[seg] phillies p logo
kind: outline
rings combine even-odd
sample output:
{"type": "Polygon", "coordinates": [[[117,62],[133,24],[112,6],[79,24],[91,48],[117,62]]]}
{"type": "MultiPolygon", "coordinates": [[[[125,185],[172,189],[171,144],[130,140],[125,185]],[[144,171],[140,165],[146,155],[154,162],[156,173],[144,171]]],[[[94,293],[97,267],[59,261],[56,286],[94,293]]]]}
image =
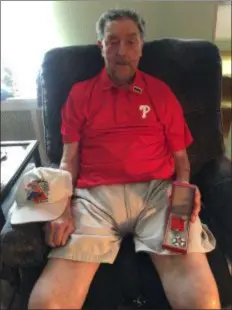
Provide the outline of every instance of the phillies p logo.
{"type": "Polygon", "coordinates": [[[140,111],[142,111],[142,118],[145,119],[146,118],[148,113],[150,112],[151,108],[147,105],[140,105],[139,108],[140,111]]]}

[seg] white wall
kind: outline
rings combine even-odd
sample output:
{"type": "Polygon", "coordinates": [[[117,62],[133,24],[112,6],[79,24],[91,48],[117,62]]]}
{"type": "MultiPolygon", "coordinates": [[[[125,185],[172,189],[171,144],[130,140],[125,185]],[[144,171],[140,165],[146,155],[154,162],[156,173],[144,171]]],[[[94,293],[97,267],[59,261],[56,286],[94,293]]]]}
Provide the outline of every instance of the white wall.
{"type": "Polygon", "coordinates": [[[57,22],[56,26],[61,37],[63,37],[62,41],[62,45],[66,45],[87,44],[96,42],[95,28],[95,24],[101,13],[112,7],[128,7],[133,8],[141,14],[147,23],[146,39],[149,41],[157,38],[166,37],[198,38],[213,41],[215,28],[216,16],[217,2],[213,1],[124,1],[88,1],[53,1],[53,13],[57,22]]]}

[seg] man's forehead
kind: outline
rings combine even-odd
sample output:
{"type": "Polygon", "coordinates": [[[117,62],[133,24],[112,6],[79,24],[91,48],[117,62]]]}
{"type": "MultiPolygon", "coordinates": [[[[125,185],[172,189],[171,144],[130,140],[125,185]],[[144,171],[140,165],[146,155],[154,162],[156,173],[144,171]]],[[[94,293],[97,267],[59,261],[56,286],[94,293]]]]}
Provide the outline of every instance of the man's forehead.
{"type": "Polygon", "coordinates": [[[110,36],[117,36],[122,35],[130,37],[137,36],[139,35],[139,30],[137,26],[132,20],[126,19],[121,19],[123,20],[108,21],[105,26],[105,36],[109,37],[110,36]]]}
{"type": "Polygon", "coordinates": [[[107,38],[111,39],[118,38],[122,35],[126,37],[127,38],[131,38],[138,37],[139,34],[137,33],[122,33],[124,34],[120,33],[117,33],[107,32],[106,35],[107,38]]]}

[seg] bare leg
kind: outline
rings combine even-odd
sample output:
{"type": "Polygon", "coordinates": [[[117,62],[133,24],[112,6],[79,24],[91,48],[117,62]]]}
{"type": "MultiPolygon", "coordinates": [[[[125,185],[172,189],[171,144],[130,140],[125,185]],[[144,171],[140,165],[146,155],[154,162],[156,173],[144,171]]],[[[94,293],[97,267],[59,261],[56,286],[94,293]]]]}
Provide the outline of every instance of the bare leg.
{"type": "Polygon", "coordinates": [[[168,256],[151,254],[151,257],[153,262],[156,267],[160,277],[167,297],[173,309],[220,309],[220,304],[218,292],[216,284],[207,260],[205,254],[201,253],[190,253],[186,255],[173,255],[168,256]]]}
{"type": "Polygon", "coordinates": [[[48,263],[39,279],[33,289],[29,301],[28,309],[81,309],[83,305],[91,283],[95,274],[99,267],[98,263],[77,262],[70,260],[51,258],[48,263]]]}

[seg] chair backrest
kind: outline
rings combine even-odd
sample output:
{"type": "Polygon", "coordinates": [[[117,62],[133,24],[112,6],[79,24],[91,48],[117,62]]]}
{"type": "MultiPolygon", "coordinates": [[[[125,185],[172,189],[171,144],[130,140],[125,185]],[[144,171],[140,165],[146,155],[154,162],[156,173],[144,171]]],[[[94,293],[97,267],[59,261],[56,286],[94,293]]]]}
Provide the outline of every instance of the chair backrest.
{"type": "MultiPolygon", "coordinates": [[[[221,118],[220,104],[221,100],[221,60],[219,52],[216,46],[209,42],[198,40],[186,40],[166,38],[145,43],[142,57],[139,65],[140,69],[149,74],[158,77],[169,85],[179,100],[183,108],[187,122],[194,138],[194,142],[190,147],[188,151],[193,173],[195,173],[207,162],[211,159],[221,156],[224,151],[221,118]]],[[[38,93],[39,103],[43,106],[44,116],[46,150],[49,158],[53,163],[59,163],[62,152],[62,144],[60,132],[61,119],[60,114],[61,108],[64,103],[73,84],[77,82],[85,80],[94,76],[99,72],[104,65],[99,49],[96,45],[89,45],[87,46],[74,46],[54,49],[50,51],[45,55],[38,81],[38,93]]]]}

